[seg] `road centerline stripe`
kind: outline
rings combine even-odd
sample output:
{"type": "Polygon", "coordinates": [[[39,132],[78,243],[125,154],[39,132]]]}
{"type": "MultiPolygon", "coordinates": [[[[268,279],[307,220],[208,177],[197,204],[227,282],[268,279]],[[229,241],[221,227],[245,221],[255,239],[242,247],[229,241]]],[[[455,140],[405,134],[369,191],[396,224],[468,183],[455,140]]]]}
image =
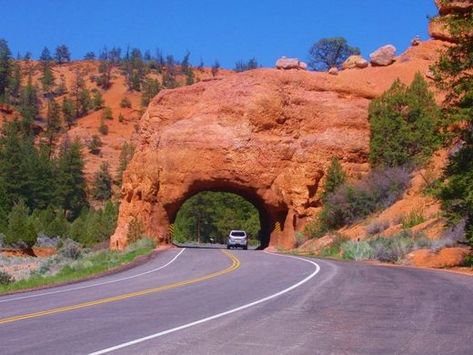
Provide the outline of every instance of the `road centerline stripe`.
{"type": "Polygon", "coordinates": [[[79,290],[110,284],[127,280],[135,278],[151,273],[161,270],[168,266],[176,260],[187,248],[183,248],[182,250],[167,263],[159,267],[143,272],[133,275],[117,279],[107,281],[100,283],[96,283],[88,285],[78,286],[70,288],[63,290],[49,291],[38,294],[29,295],[25,296],[20,296],[12,298],[0,299],[0,303],[12,302],[20,300],[27,299],[56,294],[79,290]]]}
{"type": "Polygon", "coordinates": [[[310,260],[299,257],[289,255],[270,253],[265,251],[265,253],[276,256],[292,258],[309,263],[315,266],[315,270],[308,276],[296,283],[278,292],[268,296],[232,309],[186,324],[170,329],[166,330],[140,338],[114,346],[90,353],[89,355],[99,355],[109,353],[121,349],[156,338],[188,328],[204,323],[244,310],[268,301],[287,293],[301,286],[310,280],[318,274],[320,270],[320,266],[316,263],[310,260]]]}
{"type": "Polygon", "coordinates": [[[230,266],[222,270],[211,273],[203,276],[170,284],[157,287],[110,297],[99,299],[93,301],[85,302],[74,305],[61,307],[20,315],[3,318],[0,318],[0,325],[28,319],[36,318],[81,309],[104,304],[126,300],[132,298],[156,293],[205,281],[234,271],[240,267],[240,262],[237,257],[226,251],[221,251],[233,262],[230,266]]]}

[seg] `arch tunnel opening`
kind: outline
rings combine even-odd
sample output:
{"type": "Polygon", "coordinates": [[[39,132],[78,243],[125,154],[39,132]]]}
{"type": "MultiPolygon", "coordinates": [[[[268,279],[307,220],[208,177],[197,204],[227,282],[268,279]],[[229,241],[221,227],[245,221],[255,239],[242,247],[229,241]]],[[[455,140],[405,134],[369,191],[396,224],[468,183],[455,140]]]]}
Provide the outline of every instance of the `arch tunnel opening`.
{"type": "Polygon", "coordinates": [[[265,211],[258,207],[253,203],[240,195],[232,192],[208,191],[200,191],[183,202],[179,209],[173,222],[172,239],[173,243],[180,245],[185,245],[194,244],[198,246],[213,244],[214,245],[222,245],[226,244],[229,232],[232,230],[243,230],[247,233],[250,247],[254,249],[264,248],[268,245],[270,232],[269,219],[265,211]]]}
{"type": "Polygon", "coordinates": [[[179,192],[174,199],[169,200],[163,207],[172,229],[170,237],[175,244],[179,244],[179,241],[187,240],[216,242],[226,242],[230,230],[241,230],[246,228],[250,238],[258,244],[257,249],[263,249],[268,247],[273,237],[278,235],[278,231],[284,230],[284,223],[288,214],[288,209],[286,205],[274,201],[270,202],[265,195],[267,189],[259,190],[236,179],[231,180],[223,179],[211,179],[207,180],[196,180],[189,184],[184,192],[179,192]],[[215,218],[210,219],[212,225],[219,227],[204,229],[203,220],[197,221],[196,212],[206,213],[211,212],[215,218]],[[187,205],[199,207],[194,209],[193,218],[188,212],[191,208],[187,205]],[[200,223],[200,230],[197,229],[196,223],[200,223]],[[193,228],[185,225],[186,220],[193,228]],[[189,222],[192,217],[194,221],[189,222]],[[206,203],[211,200],[210,204],[206,203]]]}

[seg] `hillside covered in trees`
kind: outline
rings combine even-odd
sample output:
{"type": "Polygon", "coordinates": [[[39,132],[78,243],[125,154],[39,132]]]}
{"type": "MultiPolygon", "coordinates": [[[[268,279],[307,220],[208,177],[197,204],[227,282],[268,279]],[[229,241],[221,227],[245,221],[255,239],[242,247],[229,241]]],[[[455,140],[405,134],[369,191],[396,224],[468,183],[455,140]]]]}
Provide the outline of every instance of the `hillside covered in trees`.
{"type": "MultiPolygon", "coordinates": [[[[71,237],[87,246],[106,241],[114,230],[118,206],[114,202],[120,189],[123,172],[133,155],[134,147],[132,138],[138,127],[137,123],[151,99],[163,89],[171,89],[231,74],[229,70],[221,69],[217,60],[207,68],[202,62],[197,66],[191,65],[189,52],[180,61],[171,55],[164,56],[158,49],[154,54],[134,48],[123,50],[119,48],[103,49],[100,53],[88,52],[82,60],[73,60],[67,45],[60,45],[53,51],[45,47],[35,60],[29,52],[13,57],[7,42],[3,38],[0,42],[0,181],[0,245],[33,246],[38,235],[71,237]]],[[[181,238],[192,238],[195,234],[194,216],[184,211],[178,228],[181,238]]],[[[257,61],[253,58],[247,62],[240,59],[234,67],[237,72],[257,68],[257,61]]],[[[213,215],[207,215],[205,225],[218,218],[213,215]]],[[[210,230],[204,228],[200,233],[208,238],[210,230]]],[[[258,215],[245,213],[251,221],[258,215]]],[[[251,233],[256,236],[258,228],[252,226],[251,233]]],[[[212,206],[223,204],[221,197],[212,206]]],[[[232,199],[232,204],[246,202],[232,199]]]]}

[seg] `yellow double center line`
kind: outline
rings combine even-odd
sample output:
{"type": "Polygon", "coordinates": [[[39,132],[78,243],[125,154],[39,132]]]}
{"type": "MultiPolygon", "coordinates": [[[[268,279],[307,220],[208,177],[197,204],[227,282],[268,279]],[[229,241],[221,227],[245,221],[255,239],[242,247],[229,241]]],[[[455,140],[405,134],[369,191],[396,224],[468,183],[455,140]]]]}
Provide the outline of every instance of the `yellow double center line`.
{"type": "Polygon", "coordinates": [[[0,324],[10,323],[22,320],[36,318],[85,308],[103,304],[121,301],[136,297],[157,293],[167,290],[202,282],[234,271],[240,267],[240,261],[233,255],[225,251],[222,252],[231,259],[232,263],[229,267],[219,271],[199,277],[154,288],[150,288],[135,292],[128,293],[111,297],[103,298],[96,300],[63,307],[54,308],[42,311],[20,315],[4,318],[0,318],[0,324]]]}

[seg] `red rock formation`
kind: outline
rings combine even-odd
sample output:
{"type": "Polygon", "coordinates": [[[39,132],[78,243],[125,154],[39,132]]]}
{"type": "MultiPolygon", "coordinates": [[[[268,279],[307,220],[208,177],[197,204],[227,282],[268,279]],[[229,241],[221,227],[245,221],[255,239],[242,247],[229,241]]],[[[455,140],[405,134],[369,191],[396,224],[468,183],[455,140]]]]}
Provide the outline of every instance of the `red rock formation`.
{"type": "MultiPolygon", "coordinates": [[[[435,2],[439,10],[439,16],[435,17],[430,21],[429,26],[429,35],[433,38],[439,40],[451,42],[455,42],[455,40],[450,32],[446,23],[449,17],[456,13],[464,13],[473,10],[473,1],[471,0],[448,1],[436,0],[435,2]]],[[[473,36],[473,34],[469,35],[473,36]]]]}
{"type": "Polygon", "coordinates": [[[436,6],[438,7],[440,15],[442,15],[442,16],[457,12],[461,12],[470,11],[473,7],[473,1],[469,0],[448,1],[442,0],[435,0],[436,6]]]}
{"type": "Polygon", "coordinates": [[[111,248],[124,248],[129,223],[136,218],[143,223],[147,235],[157,238],[162,243],[169,243],[169,229],[182,203],[194,194],[205,190],[236,192],[251,201],[260,211],[264,245],[287,248],[293,246],[295,230],[303,228],[306,219],[313,216],[320,204],[318,193],[331,158],[335,156],[341,158],[345,169],[353,177],[368,171],[367,157],[369,137],[369,128],[367,111],[370,100],[385,91],[397,77],[409,83],[417,71],[426,73],[439,46],[431,40],[411,49],[392,65],[340,72],[338,76],[314,72],[259,69],[229,76],[223,79],[200,83],[179,89],[162,91],[151,103],[140,122],[138,149],[124,176],[121,205],[117,230],[111,240],[111,248]]]}

